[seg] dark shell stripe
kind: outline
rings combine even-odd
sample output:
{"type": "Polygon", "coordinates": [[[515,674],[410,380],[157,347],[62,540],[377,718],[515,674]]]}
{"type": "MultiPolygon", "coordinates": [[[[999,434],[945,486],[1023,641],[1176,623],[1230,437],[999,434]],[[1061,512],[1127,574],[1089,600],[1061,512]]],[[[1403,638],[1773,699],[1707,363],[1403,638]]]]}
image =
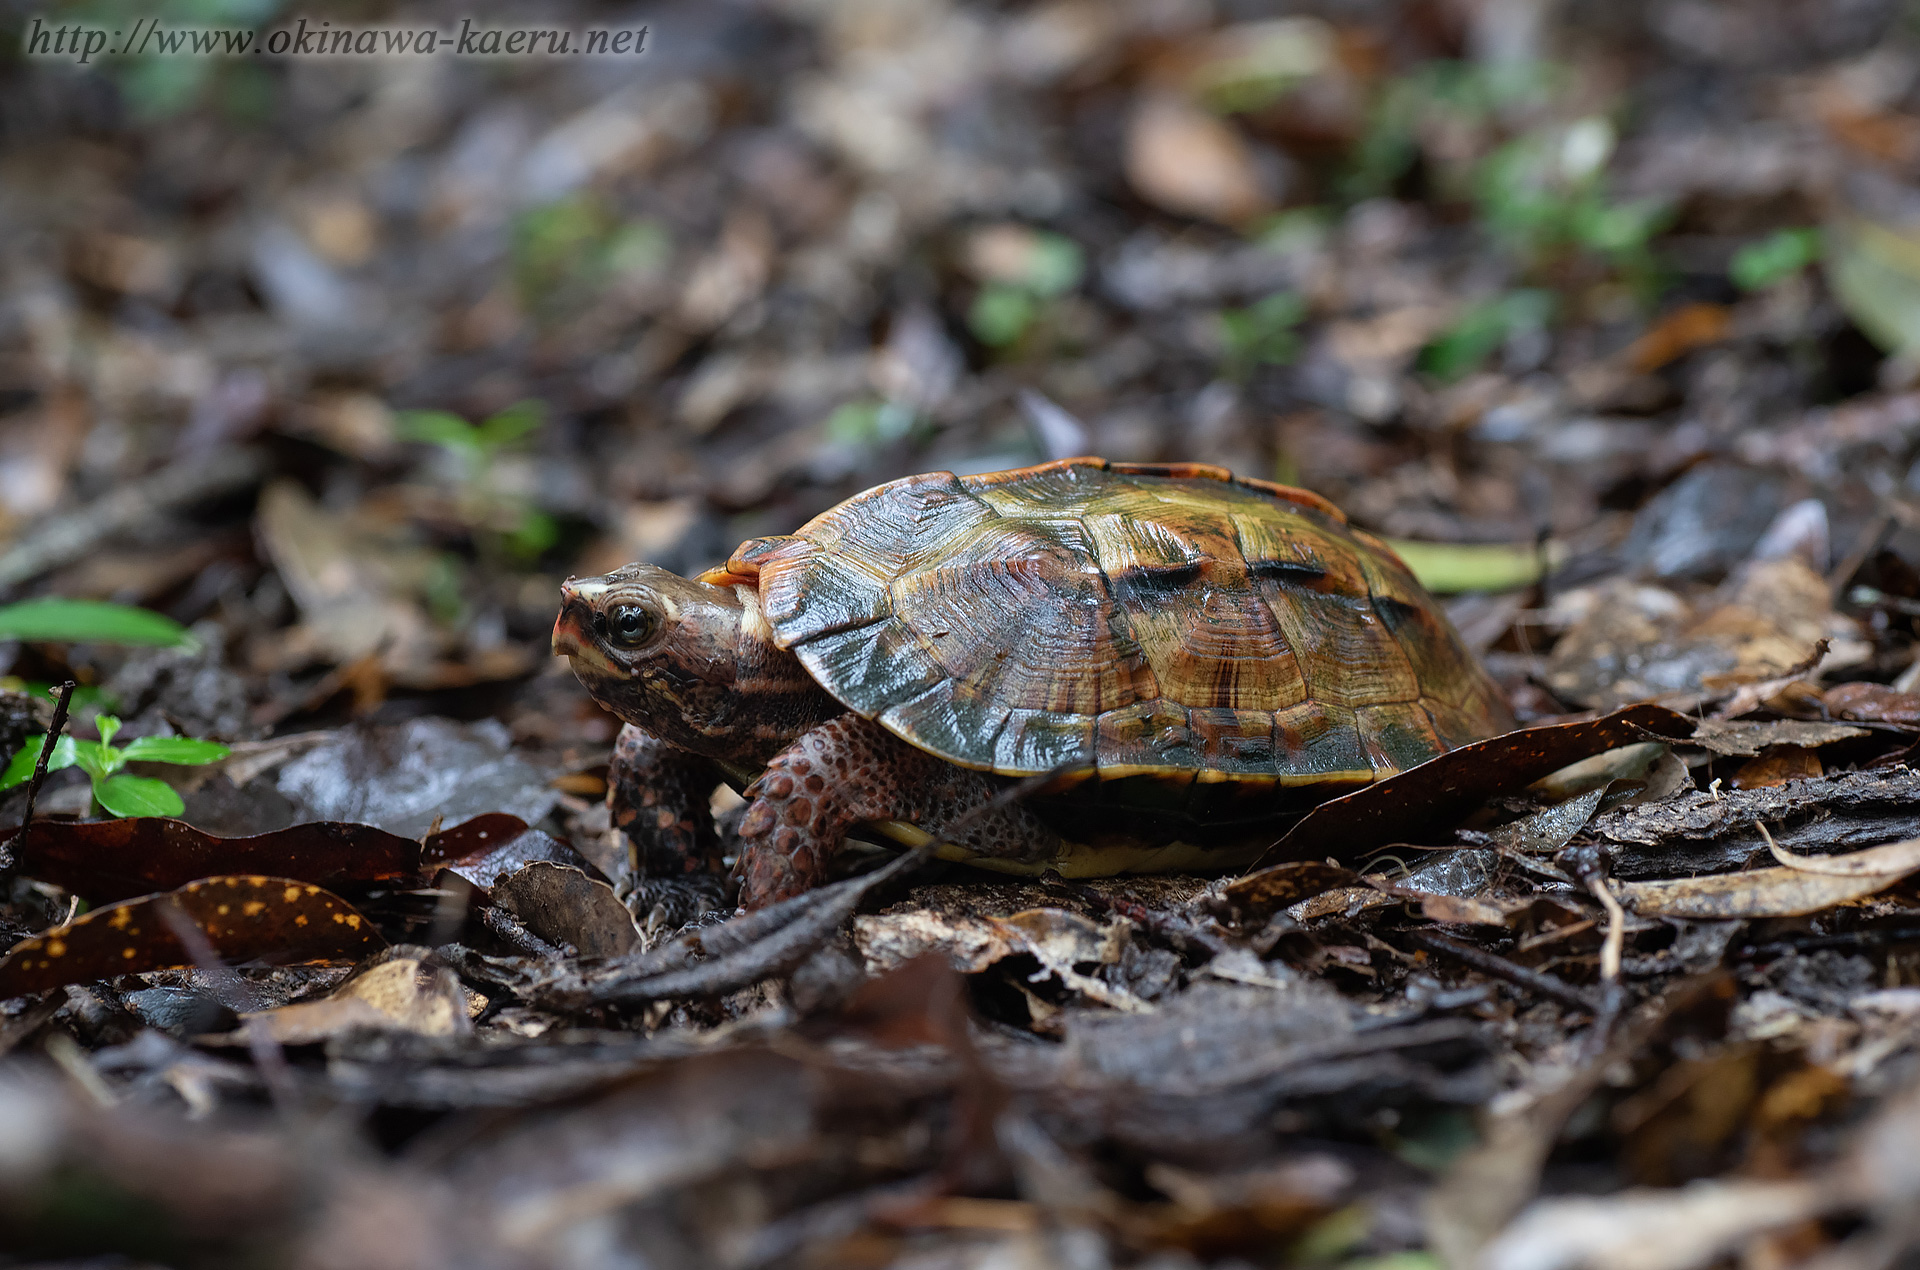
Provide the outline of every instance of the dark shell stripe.
{"type": "Polygon", "coordinates": [[[1316,496],[1197,465],[1123,465],[1082,458],[974,478],[936,472],[883,485],[824,513],[792,536],[744,543],[727,567],[732,575],[759,576],[765,618],[820,683],[848,706],[926,750],[963,765],[1019,775],[1090,761],[1106,776],[1189,773],[1193,779],[1299,784],[1370,780],[1510,725],[1498,693],[1402,563],[1316,496]]]}

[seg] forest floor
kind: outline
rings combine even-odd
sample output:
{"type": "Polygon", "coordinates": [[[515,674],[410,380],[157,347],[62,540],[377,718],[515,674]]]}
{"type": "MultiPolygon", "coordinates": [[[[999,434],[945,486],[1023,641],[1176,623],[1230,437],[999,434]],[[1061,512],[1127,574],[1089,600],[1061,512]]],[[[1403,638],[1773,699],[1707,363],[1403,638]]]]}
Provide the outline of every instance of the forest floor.
{"type": "MultiPolygon", "coordinates": [[[[1530,0],[1350,0],[1273,15],[1226,0],[1062,0],[1022,7],[940,0],[544,6],[548,25],[647,27],[642,57],[0,61],[0,600],[0,755],[29,766],[68,680],[73,764],[0,794],[1,857],[0,1264],[355,1267],[1488,1267],[1885,1267],[1920,1263],[1920,641],[1920,33],[1891,0],[1700,0],[1603,6],[1530,0]],[[644,902],[602,798],[616,724],[548,651],[561,580],[643,560],[693,572],[881,481],[932,470],[980,473],[1073,455],[1208,463],[1317,490],[1401,550],[1535,731],[1461,751],[1308,818],[1247,875],[1024,880],[858,850],[832,885],[762,916],[690,924],[644,902]],[[169,621],[75,631],[22,622],[128,621],[46,598],[134,605],[169,621]]],[[[374,2],[333,20],[458,27],[460,12],[374,2]]],[[[268,30],[315,14],[222,0],[216,19],[268,30]]]]}

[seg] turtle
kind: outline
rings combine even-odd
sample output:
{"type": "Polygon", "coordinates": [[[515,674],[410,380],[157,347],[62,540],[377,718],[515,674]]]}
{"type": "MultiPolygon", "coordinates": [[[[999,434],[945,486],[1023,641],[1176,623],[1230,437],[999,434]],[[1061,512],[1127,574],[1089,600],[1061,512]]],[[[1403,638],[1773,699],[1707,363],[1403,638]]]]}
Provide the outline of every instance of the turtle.
{"type": "Polygon", "coordinates": [[[820,884],[851,830],[1011,873],[1074,876],[1241,868],[1309,807],[1515,725],[1501,692],[1399,557],[1319,495],[1198,463],[1147,464],[1082,457],[987,474],[922,473],[876,486],[825,511],[792,534],[749,539],[722,565],[689,579],[645,562],[565,583],[552,641],[591,695],[621,720],[607,794],[644,878],[721,877],[725,862],[708,801],[723,779],[745,794],[734,877],[742,910],[760,908],[820,884]],[[1017,800],[1001,793],[1024,777],[1040,788],[1017,800]]]}

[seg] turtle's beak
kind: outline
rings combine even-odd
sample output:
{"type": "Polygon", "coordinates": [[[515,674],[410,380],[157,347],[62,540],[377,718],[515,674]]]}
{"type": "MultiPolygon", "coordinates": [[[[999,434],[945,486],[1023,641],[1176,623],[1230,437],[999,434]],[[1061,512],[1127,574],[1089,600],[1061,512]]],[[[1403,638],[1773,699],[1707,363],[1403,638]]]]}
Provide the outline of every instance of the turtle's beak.
{"type": "Polygon", "coordinates": [[[551,648],[553,655],[578,659],[593,647],[590,631],[593,599],[605,590],[606,584],[601,578],[567,579],[561,586],[562,606],[552,631],[551,648]]]}

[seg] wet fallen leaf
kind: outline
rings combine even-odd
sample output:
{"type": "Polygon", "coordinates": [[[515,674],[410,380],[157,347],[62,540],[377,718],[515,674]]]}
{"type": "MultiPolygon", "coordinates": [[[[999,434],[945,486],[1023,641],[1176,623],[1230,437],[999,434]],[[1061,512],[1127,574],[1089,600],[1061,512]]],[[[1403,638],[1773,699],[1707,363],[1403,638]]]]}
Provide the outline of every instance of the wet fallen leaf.
{"type": "MultiPolygon", "coordinates": [[[[539,830],[530,829],[519,817],[503,813],[486,813],[427,837],[422,845],[422,857],[429,870],[436,866],[485,891],[501,878],[539,860],[580,869],[599,879],[603,875],[570,846],[539,830]]],[[[435,880],[444,881],[445,873],[435,880]]]]}
{"type": "Polygon", "coordinates": [[[276,787],[312,819],[362,822],[408,837],[423,835],[438,824],[463,821],[490,812],[510,813],[535,824],[557,803],[560,794],[549,785],[564,766],[552,756],[514,745],[509,730],[494,718],[465,723],[442,718],[423,718],[392,726],[355,726],[343,729],[281,766],[276,787]]]}
{"type": "Polygon", "coordinates": [[[61,886],[98,904],[180,887],[215,875],[262,874],[293,877],[302,882],[328,887],[409,884],[421,879],[421,844],[360,823],[316,822],[246,837],[221,838],[175,819],[144,817],[87,822],[37,821],[17,866],[22,875],[61,886]]]}
{"type": "Polygon", "coordinates": [[[1920,694],[1899,691],[1887,685],[1869,682],[1856,682],[1837,685],[1828,689],[1824,695],[1827,708],[1839,717],[1864,722],[1886,723],[1906,727],[1920,727],[1920,694]]]}
{"type": "Polygon", "coordinates": [[[253,962],[276,963],[353,959],[384,946],[382,936],[350,904],[318,886],[285,877],[230,876],[205,878],[171,891],[94,909],[77,920],[16,944],[0,961],[0,999],[74,983],[195,963],[195,957],[175,934],[163,909],[171,907],[197,926],[214,953],[227,963],[253,962]]]}
{"type": "Polygon", "coordinates": [[[1267,854],[1282,861],[1331,856],[1351,860],[1391,843],[1414,841],[1448,831],[1492,796],[1517,792],[1546,774],[1599,752],[1648,739],[1648,734],[1683,740],[1693,729],[1689,719],[1663,707],[1643,703],[1597,719],[1516,731],[1461,747],[1343,797],[1321,804],[1294,826],[1267,854]]]}

